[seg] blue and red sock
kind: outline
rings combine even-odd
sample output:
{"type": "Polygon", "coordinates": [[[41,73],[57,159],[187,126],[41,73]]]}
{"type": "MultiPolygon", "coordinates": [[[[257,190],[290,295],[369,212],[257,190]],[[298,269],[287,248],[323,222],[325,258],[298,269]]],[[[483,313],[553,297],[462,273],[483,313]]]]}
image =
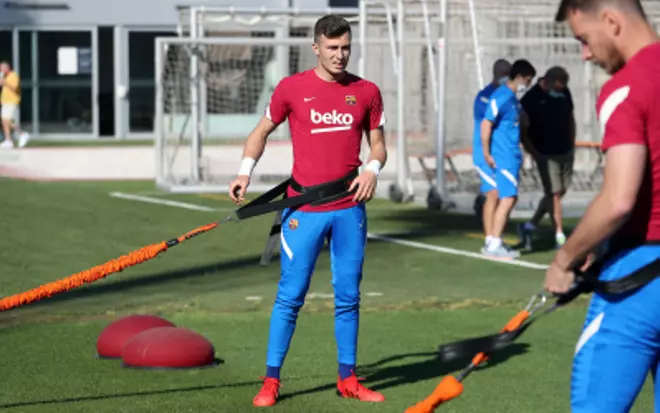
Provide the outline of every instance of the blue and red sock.
{"type": "Polygon", "coordinates": [[[353,375],[354,375],[355,366],[353,365],[349,365],[340,363],[339,366],[338,370],[339,374],[341,380],[343,380],[353,375]]]}
{"type": "Polygon", "coordinates": [[[267,366],[266,373],[266,377],[270,378],[274,378],[278,380],[280,379],[280,367],[277,367],[267,366]]]}

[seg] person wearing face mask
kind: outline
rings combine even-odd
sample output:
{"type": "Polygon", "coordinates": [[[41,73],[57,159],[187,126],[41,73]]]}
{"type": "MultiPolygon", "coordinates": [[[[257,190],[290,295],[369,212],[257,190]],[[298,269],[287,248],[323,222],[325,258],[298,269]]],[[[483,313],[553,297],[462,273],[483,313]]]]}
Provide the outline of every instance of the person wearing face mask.
{"type": "Polygon", "coordinates": [[[491,96],[500,86],[508,81],[508,77],[511,69],[511,63],[504,59],[498,59],[493,65],[493,80],[481,90],[477,94],[474,100],[473,111],[474,125],[472,154],[474,167],[480,178],[481,182],[480,193],[485,198],[482,210],[482,219],[485,237],[485,247],[492,240],[492,219],[494,211],[497,205],[498,197],[495,179],[495,169],[486,163],[482,149],[481,134],[481,122],[483,119],[491,96]]]}
{"type": "Polygon", "coordinates": [[[557,249],[567,241],[563,229],[561,201],[571,184],[573,172],[576,126],[574,115],[574,106],[571,93],[568,87],[569,75],[565,69],[559,66],[550,68],[534,87],[523,97],[521,103],[529,122],[528,127],[522,137],[523,145],[535,160],[542,183],[544,194],[532,218],[526,223],[518,225],[519,236],[525,249],[532,250],[532,234],[545,214],[549,214],[555,230],[555,242],[557,249]]]}
{"type": "Polygon", "coordinates": [[[516,204],[518,193],[518,178],[520,169],[522,165],[523,155],[520,143],[520,121],[521,107],[518,96],[524,94],[537,72],[530,62],[522,58],[514,62],[511,68],[508,80],[503,84],[491,95],[484,118],[481,123],[481,136],[484,158],[489,167],[495,169],[495,180],[498,196],[498,202],[492,217],[492,237],[489,243],[482,248],[482,254],[500,259],[515,259],[521,254],[502,243],[502,234],[511,211],[516,204]]]}

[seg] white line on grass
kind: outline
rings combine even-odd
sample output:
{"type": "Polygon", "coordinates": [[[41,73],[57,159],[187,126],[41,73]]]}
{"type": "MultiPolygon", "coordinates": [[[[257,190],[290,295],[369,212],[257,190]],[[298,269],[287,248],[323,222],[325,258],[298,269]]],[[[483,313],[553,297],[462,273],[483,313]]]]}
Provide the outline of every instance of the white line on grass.
{"type": "MultiPolygon", "coordinates": [[[[531,262],[519,260],[504,261],[488,257],[477,253],[451,248],[418,242],[405,240],[368,233],[368,237],[370,238],[411,247],[467,257],[485,260],[493,262],[513,265],[540,270],[545,270],[549,266],[531,262]]],[[[109,195],[113,197],[150,203],[177,207],[187,209],[207,212],[226,211],[231,211],[231,209],[225,208],[215,208],[194,204],[131,194],[119,192],[111,192],[109,195]]],[[[313,293],[311,298],[315,298],[323,294],[313,293]]]]}
{"type": "Polygon", "coordinates": [[[539,270],[544,270],[548,268],[548,266],[531,262],[519,260],[504,261],[488,257],[477,253],[451,248],[418,242],[405,240],[368,233],[368,237],[374,239],[382,241],[421,249],[467,257],[485,260],[493,262],[512,265],[539,270]]]}
{"type": "Polygon", "coordinates": [[[113,197],[118,198],[137,201],[155,204],[165,205],[170,206],[193,210],[199,211],[210,212],[221,211],[225,209],[217,209],[205,206],[169,200],[150,197],[136,195],[119,192],[111,192],[109,195],[113,197]]]}

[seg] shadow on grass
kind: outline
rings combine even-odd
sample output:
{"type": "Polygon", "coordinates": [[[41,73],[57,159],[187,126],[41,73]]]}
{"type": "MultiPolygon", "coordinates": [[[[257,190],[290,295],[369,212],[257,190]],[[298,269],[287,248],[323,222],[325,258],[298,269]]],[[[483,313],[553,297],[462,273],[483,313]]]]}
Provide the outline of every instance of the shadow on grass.
{"type": "MultiPolygon", "coordinates": [[[[443,376],[464,369],[471,359],[457,359],[445,364],[441,359],[437,351],[396,355],[388,357],[371,364],[358,367],[357,376],[365,376],[366,380],[365,386],[378,391],[431,379],[440,380],[443,376]],[[399,364],[409,359],[422,359],[403,364],[399,364]],[[392,365],[395,361],[399,363],[392,365]]],[[[496,366],[514,356],[525,354],[530,344],[514,343],[495,353],[489,358],[488,362],[477,370],[481,370],[496,366]]],[[[292,393],[282,395],[281,400],[308,394],[336,389],[336,382],[292,393]]]]}
{"type": "Polygon", "coordinates": [[[275,276],[279,276],[278,263],[278,257],[274,256],[270,267],[259,267],[260,256],[253,256],[234,260],[150,274],[137,274],[133,277],[116,281],[100,280],[96,283],[87,285],[22,306],[26,309],[39,309],[78,299],[114,294],[122,294],[121,302],[129,302],[135,304],[137,298],[148,288],[150,294],[164,291],[163,287],[180,295],[195,294],[212,290],[226,290],[264,282],[265,278],[271,273],[275,276]],[[253,268],[255,271],[244,271],[238,276],[233,270],[253,268]],[[153,289],[158,286],[158,290],[153,289]]]}
{"type": "MultiPolygon", "coordinates": [[[[387,227],[389,223],[404,224],[402,230],[386,234],[381,232],[377,234],[408,240],[426,237],[449,237],[454,238],[469,234],[483,234],[482,220],[474,215],[440,212],[421,208],[419,209],[410,209],[387,212],[372,213],[371,217],[372,223],[387,227]]],[[[548,224],[543,223],[533,235],[533,251],[520,251],[524,254],[531,252],[537,253],[555,249],[554,232],[548,224]]],[[[510,219],[505,227],[503,237],[519,239],[517,227],[520,220],[510,219]]],[[[522,245],[518,244],[511,246],[516,249],[521,249],[522,245]]],[[[567,227],[567,236],[573,228],[567,227]]],[[[475,246],[480,242],[475,238],[475,246]]]]}
{"type": "Polygon", "coordinates": [[[0,409],[5,409],[23,407],[75,403],[90,401],[97,401],[117,399],[132,397],[165,395],[177,393],[182,393],[211,390],[226,388],[233,388],[251,386],[257,386],[262,383],[258,381],[245,382],[230,384],[214,385],[198,386],[170,389],[135,392],[118,393],[102,395],[73,397],[68,398],[40,400],[1,404],[0,409]]]}

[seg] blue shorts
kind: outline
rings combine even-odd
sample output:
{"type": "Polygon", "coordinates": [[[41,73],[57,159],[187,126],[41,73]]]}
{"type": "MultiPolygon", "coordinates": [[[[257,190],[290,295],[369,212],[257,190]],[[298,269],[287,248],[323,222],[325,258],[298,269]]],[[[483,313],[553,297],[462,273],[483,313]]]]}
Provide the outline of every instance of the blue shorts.
{"type": "Polygon", "coordinates": [[[475,168],[480,178],[481,183],[480,192],[483,194],[487,193],[493,190],[497,190],[496,177],[496,170],[486,163],[482,156],[482,159],[473,161],[475,168]]]}
{"type": "Polygon", "coordinates": [[[495,179],[498,191],[499,199],[518,196],[518,185],[519,173],[523,162],[516,160],[502,160],[495,157],[494,158],[496,165],[495,179]]]}
{"type": "MultiPolygon", "coordinates": [[[[655,380],[660,368],[660,277],[642,288],[624,296],[609,297],[594,293],[587,314],[582,333],[576,346],[571,379],[571,413],[623,413],[629,411],[649,372],[653,375],[655,380]]],[[[629,274],[660,257],[660,245],[646,245],[618,253],[606,262],[599,279],[606,281],[616,280],[629,274]]],[[[660,412],[660,385],[655,385],[655,413],[660,412]]]]}

